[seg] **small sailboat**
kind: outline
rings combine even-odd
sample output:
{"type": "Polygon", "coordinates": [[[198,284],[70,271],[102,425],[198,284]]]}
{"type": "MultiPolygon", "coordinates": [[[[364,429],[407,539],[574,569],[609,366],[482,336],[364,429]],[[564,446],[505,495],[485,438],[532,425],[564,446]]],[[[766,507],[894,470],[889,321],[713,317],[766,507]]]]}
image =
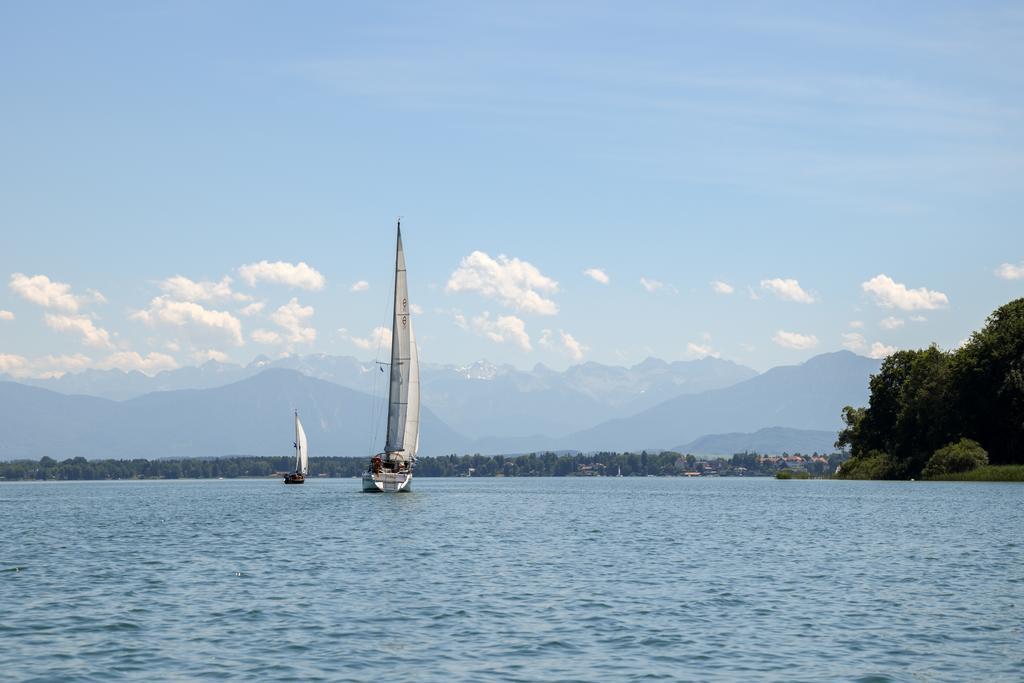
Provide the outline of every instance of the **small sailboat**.
{"type": "Polygon", "coordinates": [[[397,227],[394,303],[386,443],[383,452],[372,456],[368,470],[362,475],[362,491],[367,492],[402,492],[411,490],[413,470],[419,442],[420,397],[418,354],[409,307],[406,268],[399,221],[397,227]]]}
{"type": "Polygon", "coordinates": [[[284,480],[284,484],[303,484],[308,473],[308,463],[307,440],[305,432],[296,409],[294,418],[295,422],[295,438],[294,445],[296,452],[296,460],[295,471],[287,475],[284,480]]]}

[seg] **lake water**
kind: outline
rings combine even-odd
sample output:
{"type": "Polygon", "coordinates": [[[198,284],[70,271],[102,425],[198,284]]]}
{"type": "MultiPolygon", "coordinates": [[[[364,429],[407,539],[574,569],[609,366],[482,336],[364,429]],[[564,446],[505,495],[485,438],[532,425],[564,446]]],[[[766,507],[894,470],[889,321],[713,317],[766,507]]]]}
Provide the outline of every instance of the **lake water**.
{"type": "Polygon", "coordinates": [[[1024,485],[634,478],[566,479],[417,479],[411,495],[361,494],[358,481],[315,479],[298,488],[263,480],[0,484],[0,678],[7,680],[219,680],[547,681],[707,680],[1014,681],[1024,680],[1024,485]]]}

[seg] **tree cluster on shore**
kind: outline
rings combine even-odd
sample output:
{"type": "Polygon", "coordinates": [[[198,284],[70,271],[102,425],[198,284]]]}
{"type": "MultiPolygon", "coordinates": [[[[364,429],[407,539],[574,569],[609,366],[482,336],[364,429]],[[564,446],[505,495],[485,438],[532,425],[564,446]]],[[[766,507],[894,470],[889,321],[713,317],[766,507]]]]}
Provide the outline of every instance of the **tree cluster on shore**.
{"type": "Polygon", "coordinates": [[[926,349],[899,351],[886,358],[879,372],[871,377],[869,405],[861,408],[845,407],[842,416],[845,425],[835,446],[850,449],[851,457],[841,468],[840,477],[870,479],[942,478],[986,467],[990,463],[996,466],[1024,465],[1024,299],[1016,299],[992,312],[984,327],[956,350],[944,351],[933,345],[926,349]]]}
{"type": "MultiPolygon", "coordinates": [[[[479,476],[487,477],[558,476],[679,476],[690,474],[726,476],[773,476],[778,470],[797,469],[816,477],[828,477],[845,457],[841,454],[800,456],[762,456],[756,453],[738,453],[729,458],[701,460],[694,456],[665,451],[660,453],[633,453],[559,454],[548,452],[514,456],[454,455],[418,458],[415,471],[417,476],[430,477],[479,476]]],[[[58,461],[47,456],[38,461],[20,460],[0,464],[0,480],[88,480],[254,478],[275,476],[290,471],[294,464],[291,457],[230,456],[218,458],[103,460],[90,460],[80,457],[58,461]]],[[[319,457],[311,461],[312,476],[339,477],[359,476],[367,467],[367,457],[319,457]]]]}

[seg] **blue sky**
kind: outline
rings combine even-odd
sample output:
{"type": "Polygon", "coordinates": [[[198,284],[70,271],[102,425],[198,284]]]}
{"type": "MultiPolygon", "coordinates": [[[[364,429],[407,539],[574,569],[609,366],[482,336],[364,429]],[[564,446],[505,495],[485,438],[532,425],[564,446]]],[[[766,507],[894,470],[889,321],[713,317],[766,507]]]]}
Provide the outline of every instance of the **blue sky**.
{"type": "Polygon", "coordinates": [[[540,362],[559,368],[583,360],[632,365],[650,354],[670,360],[715,354],[762,369],[845,347],[867,354],[925,345],[956,346],[997,306],[1024,293],[1024,13],[1018,4],[962,3],[739,3],[710,8],[680,3],[420,3],[37,3],[0,6],[0,279],[0,371],[37,375],[97,366],[157,370],[213,357],[246,363],[258,354],[325,352],[371,358],[376,354],[374,327],[387,325],[395,217],[401,215],[423,362],[465,363],[482,357],[526,368],[540,362]],[[583,273],[600,269],[606,284],[583,273]]]}

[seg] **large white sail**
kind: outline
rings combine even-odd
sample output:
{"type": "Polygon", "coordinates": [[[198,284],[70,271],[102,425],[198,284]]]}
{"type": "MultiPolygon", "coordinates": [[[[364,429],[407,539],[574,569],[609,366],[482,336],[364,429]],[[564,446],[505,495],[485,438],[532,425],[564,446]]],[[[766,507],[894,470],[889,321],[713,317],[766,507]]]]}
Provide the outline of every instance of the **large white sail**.
{"type": "Polygon", "coordinates": [[[396,249],[394,316],[393,320],[391,364],[387,437],[384,451],[392,459],[404,460],[408,457],[405,451],[405,440],[409,401],[410,371],[410,323],[406,269],[399,226],[396,249]]]}
{"type": "Polygon", "coordinates": [[[404,438],[405,452],[406,457],[414,459],[418,450],[420,421],[420,388],[418,358],[418,353],[412,321],[410,320],[409,326],[410,338],[410,365],[407,414],[404,438]]]}
{"type": "Polygon", "coordinates": [[[295,417],[297,459],[296,468],[304,477],[308,472],[308,462],[307,439],[305,432],[297,413],[296,412],[295,417]]]}
{"type": "Polygon", "coordinates": [[[420,389],[418,355],[409,305],[405,260],[399,223],[397,232],[392,337],[386,442],[384,453],[371,459],[370,466],[361,479],[363,491],[374,492],[411,491],[413,462],[419,447],[420,389]]]}

